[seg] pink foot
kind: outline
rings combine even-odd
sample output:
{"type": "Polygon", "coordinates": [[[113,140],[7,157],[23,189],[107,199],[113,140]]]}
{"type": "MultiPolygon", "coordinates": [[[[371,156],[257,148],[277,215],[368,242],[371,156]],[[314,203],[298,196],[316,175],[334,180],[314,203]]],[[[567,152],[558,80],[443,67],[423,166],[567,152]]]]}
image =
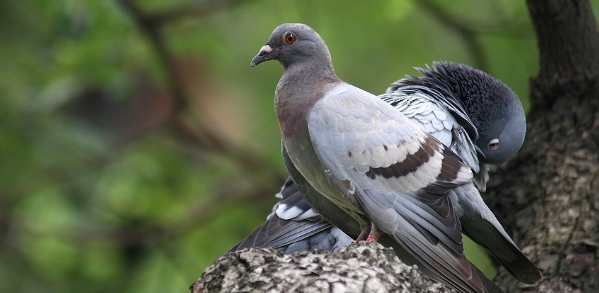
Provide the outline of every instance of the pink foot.
{"type": "Polygon", "coordinates": [[[371,232],[368,236],[365,241],[367,242],[378,241],[380,237],[381,237],[383,233],[381,232],[377,233],[373,233],[371,232]]]}
{"type": "Polygon", "coordinates": [[[382,236],[383,232],[381,231],[372,223],[370,229],[370,231],[367,237],[365,239],[363,235],[366,233],[361,233],[359,237],[355,240],[356,243],[362,241],[370,242],[374,241],[378,241],[381,236],[382,236]]]}

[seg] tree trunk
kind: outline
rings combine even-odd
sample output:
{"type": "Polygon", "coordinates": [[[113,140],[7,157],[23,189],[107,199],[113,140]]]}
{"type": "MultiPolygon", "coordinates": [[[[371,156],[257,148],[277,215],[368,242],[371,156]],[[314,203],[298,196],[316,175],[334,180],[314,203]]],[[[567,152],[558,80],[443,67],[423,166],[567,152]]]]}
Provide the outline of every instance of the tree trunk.
{"type": "MultiPolygon", "coordinates": [[[[599,273],[597,249],[599,245],[599,184],[599,28],[588,0],[527,0],[531,17],[537,34],[540,54],[540,73],[530,81],[531,109],[528,116],[527,138],[518,156],[493,174],[488,194],[490,206],[507,225],[514,228],[514,240],[541,270],[545,278],[537,288],[523,290],[542,292],[599,292],[599,273]]],[[[522,292],[520,284],[503,269],[496,280],[506,292],[522,292]]]]}

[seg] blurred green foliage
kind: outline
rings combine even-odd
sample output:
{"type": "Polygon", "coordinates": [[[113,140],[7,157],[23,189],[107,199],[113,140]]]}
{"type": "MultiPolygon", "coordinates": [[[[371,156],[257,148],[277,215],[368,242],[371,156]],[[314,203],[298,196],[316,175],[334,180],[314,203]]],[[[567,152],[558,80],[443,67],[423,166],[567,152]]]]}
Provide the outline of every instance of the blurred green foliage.
{"type": "MultiPolygon", "coordinates": [[[[527,103],[527,81],[537,70],[536,43],[524,1],[503,0],[485,1],[413,1],[403,0],[369,1],[224,1],[191,1],[4,0],[0,6],[0,292],[183,292],[214,260],[262,223],[286,174],[279,153],[279,135],[272,104],[274,88],[283,70],[274,62],[250,70],[249,63],[275,27],[282,22],[306,22],[326,39],[340,78],[374,93],[382,93],[388,84],[437,59],[469,64],[484,70],[505,82],[527,103]],[[458,33],[457,27],[468,30],[469,35],[458,33]]],[[[480,253],[472,257],[485,263],[486,271],[492,273],[490,262],[480,253]]]]}

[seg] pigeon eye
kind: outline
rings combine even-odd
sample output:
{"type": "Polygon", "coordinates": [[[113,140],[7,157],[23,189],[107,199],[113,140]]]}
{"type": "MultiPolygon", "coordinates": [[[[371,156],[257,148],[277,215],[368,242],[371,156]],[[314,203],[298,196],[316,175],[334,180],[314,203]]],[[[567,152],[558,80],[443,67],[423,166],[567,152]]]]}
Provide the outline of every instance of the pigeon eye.
{"type": "Polygon", "coordinates": [[[489,150],[495,150],[499,148],[500,147],[500,143],[499,139],[495,138],[495,139],[490,140],[487,146],[489,150]]]}
{"type": "Polygon", "coordinates": [[[297,38],[295,34],[291,32],[286,32],[283,37],[283,41],[287,44],[290,45],[296,42],[297,38]]]}

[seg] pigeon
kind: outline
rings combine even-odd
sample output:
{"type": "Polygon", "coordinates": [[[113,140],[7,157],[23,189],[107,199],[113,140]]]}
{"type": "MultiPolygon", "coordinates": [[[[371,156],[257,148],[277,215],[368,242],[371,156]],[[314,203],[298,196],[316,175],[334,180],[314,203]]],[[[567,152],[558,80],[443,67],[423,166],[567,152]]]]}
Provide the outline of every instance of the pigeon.
{"type": "MultiPolygon", "coordinates": [[[[380,98],[393,106],[430,134],[434,136],[462,157],[472,170],[480,174],[487,171],[485,162],[501,163],[511,157],[518,151],[524,140],[526,125],[524,112],[517,96],[504,84],[485,73],[468,66],[446,62],[434,62],[432,68],[416,68],[424,75],[420,77],[409,76],[394,83],[380,98]],[[502,145],[493,147],[492,140],[499,141],[502,145]],[[484,142],[480,144],[479,137],[485,138],[484,142]],[[486,105],[488,109],[479,106],[486,105]]],[[[486,248],[515,276],[524,283],[535,283],[542,277],[536,268],[517,248],[481,200],[478,192],[470,188],[455,188],[452,192],[459,198],[460,220],[467,235],[486,248]]],[[[333,251],[352,242],[351,238],[339,233],[334,226],[324,227],[321,221],[317,224],[321,230],[315,231],[308,223],[297,219],[278,221],[276,226],[269,223],[273,219],[279,219],[274,211],[269,220],[256,231],[270,229],[270,232],[259,235],[254,232],[232,250],[255,246],[264,247],[274,247],[286,253],[308,250],[319,248],[333,251]],[[275,243],[272,239],[290,237],[281,231],[290,231],[297,238],[287,244],[276,246],[259,246],[254,237],[261,237],[262,243],[275,243]],[[287,246],[293,244],[293,249],[289,250],[287,246]]],[[[288,180],[280,193],[297,193],[297,187],[288,180]]],[[[308,207],[304,200],[293,201],[306,212],[308,207]]],[[[289,210],[291,202],[286,202],[285,207],[289,210]]]]}
{"type": "Polygon", "coordinates": [[[482,200],[479,192],[474,185],[484,192],[487,179],[487,163],[494,164],[503,163],[518,152],[524,141],[526,130],[525,114],[516,94],[504,84],[485,73],[465,65],[442,62],[434,62],[432,68],[418,70],[424,75],[420,77],[409,76],[394,83],[380,98],[389,103],[408,117],[416,124],[448,146],[477,174],[472,183],[453,188],[450,192],[450,197],[457,199],[456,212],[458,213],[463,233],[482,246],[519,281],[529,284],[537,283],[543,278],[535,265],[521,252],[482,200]]]}
{"type": "Polygon", "coordinates": [[[269,60],[278,60],[285,70],[275,90],[275,109],[282,137],[283,155],[288,171],[307,202],[336,227],[338,223],[357,223],[359,231],[343,231],[358,234],[358,239],[386,241],[390,239],[398,244],[400,259],[420,264],[424,273],[463,292],[502,292],[499,288],[480,273],[464,256],[460,222],[454,205],[458,201],[451,189],[472,183],[473,174],[470,168],[455,154],[437,139],[424,131],[390,105],[372,94],[344,82],[336,76],[328,49],[321,37],[308,26],[301,24],[283,24],[276,28],[250,65],[254,66],[269,60]]]}
{"type": "MultiPolygon", "coordinates": [[[[518,97],[508,86],[484,72],[466,65],[447,62],[434,62],[431,68],[415,68],[423,75],[418,77],[408,76],[393,83],[379,98],[393,106],[421,128],[438,139],[463,159],[476,175],[474,182],[480,190],[484,191],[488,179],[486,162],[503,163],[517,152],[524,141],[526,126],[525,114],[518,97]]],[[[282,199],[273,207],[272,213],[267,216],[266,222],[229,251],[235,251],[251,247],[275,248],[287,254],[299,251],[309,251],[317,248],[334,251],[355,241],[327,221],[308,205],[293,182],[290,176],[275,197],[282,199]]]]}

